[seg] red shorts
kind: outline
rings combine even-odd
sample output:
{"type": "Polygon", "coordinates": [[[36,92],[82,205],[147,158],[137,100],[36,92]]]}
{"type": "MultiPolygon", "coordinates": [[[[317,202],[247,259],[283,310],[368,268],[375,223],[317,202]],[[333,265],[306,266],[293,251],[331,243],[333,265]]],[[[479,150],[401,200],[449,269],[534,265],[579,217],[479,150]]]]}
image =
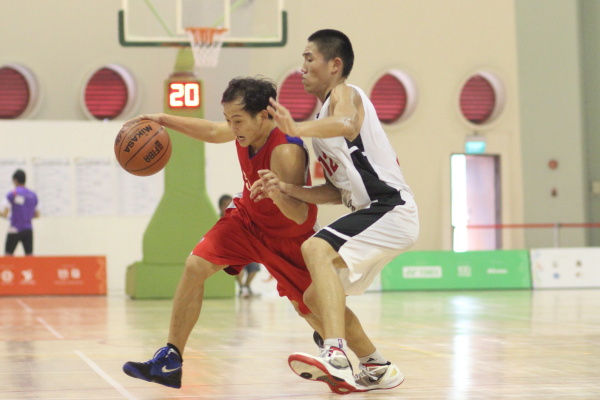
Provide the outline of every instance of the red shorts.
{"type": "Polygon", "coordinates": [[[237,275],[249,262],[257,262],[262,264],[277,281],[277,289],[281,297],[285,296],[298,303],[303,314],[311,313],[303,302],[303,294],[311,282],[310,275],[307,269],[300,250],[301,244],[315,233],[311,231],[300,237],[286,238],[267,236],[253,224],[246,222],[237,209],[228,211],[204,236],[191,253],[217,265],[228,265],[225,271],[231,275],[237,275]]]}

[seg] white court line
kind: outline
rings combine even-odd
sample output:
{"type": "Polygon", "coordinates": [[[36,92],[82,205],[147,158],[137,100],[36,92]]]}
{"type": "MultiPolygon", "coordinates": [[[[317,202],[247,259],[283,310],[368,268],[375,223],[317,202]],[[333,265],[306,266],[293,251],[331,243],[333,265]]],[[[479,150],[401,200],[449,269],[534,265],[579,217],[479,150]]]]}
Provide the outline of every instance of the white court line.
{"type": "Polygon", "coordinates": [[[26,312],[33,312],[33,311],[26,303],[19,299],[18,298],[17,303],[20,305],[24,308],[26,312]]]}
{"type": "Polygon", "coordinates": [[[37,320],[49,331],[57,338],[60,339],[64,339],[64,337],[51,326],[42,318],[40,317],[36,317],[37,320]]]}
{"type": "Polygon", "coordinates": [[[132,400],[138,400],[130,393],[122,386],[107,374],[96,364],[84,354],[80,351],[74,350],[75,355],[76,354],[83,360],[99,375],[107,382],[126,398],[132,400]]]}

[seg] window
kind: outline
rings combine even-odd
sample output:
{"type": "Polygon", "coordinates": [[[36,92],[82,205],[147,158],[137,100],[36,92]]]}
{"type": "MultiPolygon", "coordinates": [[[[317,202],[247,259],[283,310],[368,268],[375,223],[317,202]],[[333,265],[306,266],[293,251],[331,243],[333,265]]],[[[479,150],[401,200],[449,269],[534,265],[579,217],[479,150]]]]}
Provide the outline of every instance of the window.
{"type": "Polygon", "coordinates": [[[470,76],[464,84],[460,94],[459,104],[462,115],[470,122],[477,125],[485,124],[494,120],[501,110],[504,100],[501,83],[494,75],[484,72],[480,72],[470,76]]]}
{"type": "Polygon", "coordinates": [[[8,64],[0,67],[0,119],[15,119],[24,117],[30,113],[37,103],[38,97],[38,88],[37,81],[32,73],[26,67],[16,64],[8,64]]]}
{"type": "Polygon", "coordinates": [[[304,89],[302,82],[302,72],[295,70],[287,75],[283,82],[280,84],[278,96],[279,97],[278,101],[290,111],[292,118],[296,121],[304,121],[310,118],[313,114],[317,104],[317,100],[315,96],[307,93],[304,89]]]}
{"type": "Polygon", "coordinates": [[[92,118],[103,120],[107,119],[111,120],[116,118],[128,111],[134,100],[136,92],[133,78],[127,70],[117,65],[108,65],[95,71],[86,84],[83,96],[84,111],[92,118]]]}
{"type": "Polygon", "coordinates": [[[389,71],[379,78],[371,90],[370,98],[376,110],[379,119],[382,123],[391,124],[402,121],[409,117],[413,110],[416,98],[416,90],[413,81],[404,73],[400,71],[389,71]]]}

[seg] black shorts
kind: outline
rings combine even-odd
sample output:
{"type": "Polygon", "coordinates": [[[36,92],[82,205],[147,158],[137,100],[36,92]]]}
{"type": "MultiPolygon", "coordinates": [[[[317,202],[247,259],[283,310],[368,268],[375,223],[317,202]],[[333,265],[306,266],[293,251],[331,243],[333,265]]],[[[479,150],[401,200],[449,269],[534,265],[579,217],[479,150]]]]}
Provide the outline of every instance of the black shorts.
{"type": "Polygon", "coordinates": [[[24,249],[26,255],[31,255],[33,252],[33,233],[31,229],[27,229],[16,233],[8,233],[6,238],[5,249],[5,255],[12,255],[20,241],[23,245],[24,249]]]}

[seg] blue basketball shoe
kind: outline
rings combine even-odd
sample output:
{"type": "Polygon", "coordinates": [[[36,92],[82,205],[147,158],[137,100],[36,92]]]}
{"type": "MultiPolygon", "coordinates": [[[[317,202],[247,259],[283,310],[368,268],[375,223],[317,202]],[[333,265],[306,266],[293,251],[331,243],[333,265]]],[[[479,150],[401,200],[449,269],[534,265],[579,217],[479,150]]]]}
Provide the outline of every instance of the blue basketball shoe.
{"type": "Polygon", "coordinates": [[[180,388],[182,376],[182,360],[179,354],[172,348],[166,346],[157,351],[152,359],[144,363],[134,362],[128,362],[123,365],[123,371],[128,375],[132,377],[174,388],[180,388]]]}

